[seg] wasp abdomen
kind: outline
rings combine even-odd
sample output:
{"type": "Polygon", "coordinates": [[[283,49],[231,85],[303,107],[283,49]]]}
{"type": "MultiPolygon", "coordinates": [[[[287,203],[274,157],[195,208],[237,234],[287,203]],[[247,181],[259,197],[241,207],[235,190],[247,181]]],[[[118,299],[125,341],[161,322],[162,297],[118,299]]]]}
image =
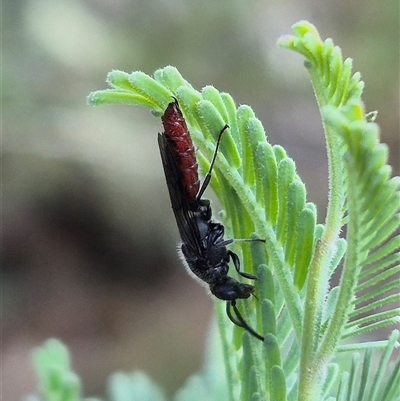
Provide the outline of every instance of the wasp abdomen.
{"type": "Polygon", "coordinates": [[[195,203],[200,186],[200,182],[198,174],[198,165],[196,159],[195,150],[185,121],[183,117],[182,113],[176,100],[169,104],[162,118],[162,122],[165,130],[165,136],[170,146],[176,157],[178,168],[181,173],[182,184],[189,202],[189,203],[195,203]]]}

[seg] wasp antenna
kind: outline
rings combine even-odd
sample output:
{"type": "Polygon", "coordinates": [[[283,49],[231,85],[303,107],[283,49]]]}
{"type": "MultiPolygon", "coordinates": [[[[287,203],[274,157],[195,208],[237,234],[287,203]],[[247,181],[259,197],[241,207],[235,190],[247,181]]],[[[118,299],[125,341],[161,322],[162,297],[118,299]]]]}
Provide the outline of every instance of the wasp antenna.
{"type": "Polygon", "coordinates": [[[216,145],[216,149],[215,149],[212,161],[210,165],[209,171],[206,176],[201,187],[199,192],[196,199],[200,200],[203,194],[208,186],[211,179],[211,175],[216,159],[219,147],[221,141],[222,135],[229,126],[226,124],[222,129],[219,134],[216,145]]]}

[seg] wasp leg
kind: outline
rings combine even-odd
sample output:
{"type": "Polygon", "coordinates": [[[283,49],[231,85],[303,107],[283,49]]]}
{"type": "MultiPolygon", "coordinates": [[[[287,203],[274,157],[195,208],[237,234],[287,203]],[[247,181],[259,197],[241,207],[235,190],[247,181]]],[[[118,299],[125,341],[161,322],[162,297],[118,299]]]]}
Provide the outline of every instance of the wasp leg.
{"type": "Polygon", "coordinates": [[[229,318],[234,324],[246,330],[247,331],[256,338],[262,341],[264,341],[264,337],[259,334],[250,327],[245,321],[241,315],[240,312],[237,307],[235,301],[229,301],[231,302],[227,302],[227,306],[226,311],[229,318]],[[232,306],[235,313],[236,317],[233,316],[230,307],[232,306]]]}
{"type": "Polygon", "coordinates": [[[242,321],[237,320],[232,314],[231,307],[235,301],[227,301],[226,308],[226,312],[228,317],[231,321],[231,322],[240,327],[245,328],[243,324],[243,318],[242,321]]]}
{"type": "Polygon", "coordinates": [[[233,252],[229,250],[228,249],[228,254],[232,259],[232,261],[238,274],[242,276],[243,277],[253,280],[257,280],[257,277],[249,273],[244,272],[240,271],[240,261],[238,256],[233,252]]]}

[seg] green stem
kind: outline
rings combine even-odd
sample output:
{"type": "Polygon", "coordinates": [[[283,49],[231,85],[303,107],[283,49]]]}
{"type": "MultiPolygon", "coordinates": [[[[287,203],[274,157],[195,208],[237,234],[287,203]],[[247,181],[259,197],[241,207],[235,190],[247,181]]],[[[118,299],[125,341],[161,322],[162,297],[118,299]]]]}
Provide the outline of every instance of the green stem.
{"type": "MultiPolygon", "coordinates": [[[[315,365],[320,367],[328,360],[335,349],[340,339],[344,326],[348,319],[349,306],[353,297],[359,274],[359,254],[358,252],[360,240],[359,235],[360,231],[359,222],[360,214],[357,209],[358,198],[357,193],[357,175],[353,174],[348,174],[348,213],[349,219],[347,229],[347,237],[348,245],[345,264],[344,263],[343,271],[339,287],[339,293],[335,308],[324,337],[318,351],[316,358],[315,365]]],[[[348,165],[349,171],[353,169],[348,165]]]]}
{"type": "MultiPolygon", "coordinates": [[[[328,168],[329,172],[329,190],[325,232],[317,245],[313,259],[310,266],[305,304],[301,351],[299,386],[299,400],[309,400],[314,398],[318,391],[321,366],[315,364],[315,356],[319,334],[319,321],[325,294],[327,275],[327,267],[331,259],[341,227],[343,205],[345,201],[343,179],[343,165],[339,142],[334,130],[326,126],[323,116],[321,115],[327,143],[328,168]]],[[[319,72],[312,66],[308,64],[308,69],[320,111],[329,102],[325,97],[325,86],[321,83],[319,72]]]]}

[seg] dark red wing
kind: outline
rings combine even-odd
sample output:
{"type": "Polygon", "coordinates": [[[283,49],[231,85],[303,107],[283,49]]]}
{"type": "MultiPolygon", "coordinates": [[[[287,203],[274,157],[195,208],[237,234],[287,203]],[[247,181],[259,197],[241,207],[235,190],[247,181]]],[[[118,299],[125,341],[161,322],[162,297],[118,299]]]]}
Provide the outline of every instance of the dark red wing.
{"type": "Polygon", "coordinates": [[[182,183],[182,176],[176,159],[176,155],[172,149],[164,133],[162,134],[158,134],[158,143],[166,180],[172,207],[176,220],[182,241],[188,245],[196,256],[200,258],[202,257],[202,250],[200,240],[200,236],[194,212],[190,208],[189,200],[187,198],[185,189],[182,183]]]}

